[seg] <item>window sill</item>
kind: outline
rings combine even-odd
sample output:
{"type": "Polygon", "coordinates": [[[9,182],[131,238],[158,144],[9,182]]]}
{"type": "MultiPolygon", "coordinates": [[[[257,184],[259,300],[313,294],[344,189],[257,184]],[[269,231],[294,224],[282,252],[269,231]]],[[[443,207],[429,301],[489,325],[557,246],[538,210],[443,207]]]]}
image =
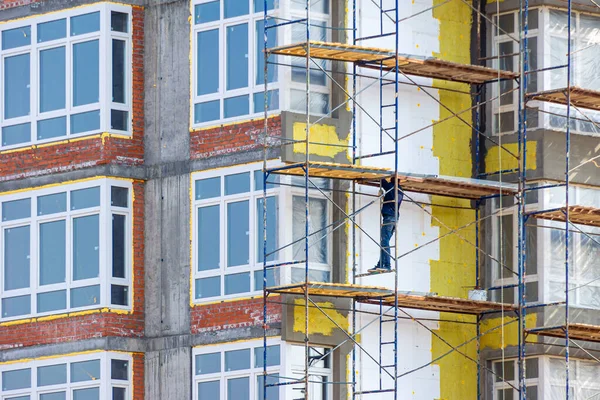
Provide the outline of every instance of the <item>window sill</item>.
{"type": "Polygon", "coordinates": [[[50,313],[46,313],[35,316],[26,317],[20,316],[9,318],[7,318],[0,320],[0,327],[18,325],[29,323],[50,321],[52,320],[82,316],[94,314],[106,313],[123,314],[132,314],[133,310],[130,308],[114,308],[117,306],[113,306],[109,307],[81,308],[79,310],[54,314],[50,313]]]}

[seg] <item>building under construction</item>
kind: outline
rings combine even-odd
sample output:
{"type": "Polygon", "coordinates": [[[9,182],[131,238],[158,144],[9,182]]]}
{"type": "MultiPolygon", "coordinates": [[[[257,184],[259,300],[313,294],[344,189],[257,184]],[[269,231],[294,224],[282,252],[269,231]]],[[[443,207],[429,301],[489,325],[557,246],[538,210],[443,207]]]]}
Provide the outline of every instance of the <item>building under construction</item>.
{"type": "Polygon", "coordinates": [[[0,400],[184,399],[206,400],[463,399],[600,399],[600,61],[600,4],[595,0],[537,1],[401,0],[5,0],[0,2],[0,400]]]}

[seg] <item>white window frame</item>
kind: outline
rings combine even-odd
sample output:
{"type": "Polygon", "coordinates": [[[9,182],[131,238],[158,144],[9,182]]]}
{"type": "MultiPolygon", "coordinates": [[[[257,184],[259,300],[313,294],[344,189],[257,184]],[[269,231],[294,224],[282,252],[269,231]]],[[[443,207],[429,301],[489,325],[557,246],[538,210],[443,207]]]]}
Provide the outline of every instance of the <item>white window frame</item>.
{"type": "MultiPolygon", "coordinates": [[[[519,93],[518,89],[512,92],[512,100],[511,104],[500,105],[500,97],[492,102],[492,129],[493,135],[511,134],[518,131],[519,123],[519,115],[518,111],[519,93]],[[504,130],[501,125],[498,133],[496,130],[497,120],[502,113],[513,112],[513,117],[514,129],[510,131],[504,130]]],[[[518,39],[519,17],[519,12],[511,11],[494,15],[494,21],[498,25],[499,17],[512,14],[513,16],[514,32],[510,32],[510,36],[499,30],[500,35],[496,36],[498,28],[491,24],[492,38],[492,54],[495,58],[498,54],[499,44],[506,43],[513,43],[513,53],[519,53],[519,44],[509,36],[518,39]]],[[[538,29],[528,29],[528,39],[534,38],[538,41],[537,50],[538,69],[542,68],[543,52],[542,27],[543,21],[541,8],[533,8],[528,12],[538,12],[538,29]]],[[[499,97],[499,83],[492,83],[491,88],[492,98],[499,97]]],[[[517,73],[519,66],[519,54],[512,57],[513,65],[517,73]]],[[[528,102],[528,108],[539,108],[540,104],[536,101],[528,102]]],[[[500,69],[499,61],[496,57],[492,62],[493,68],[500,69]]],[[[538,79],[538,91],[541,91],[541,79],[538,79]]],[[[537,129],[528,122],[528,129],[537,129]]],[[[518,88],[517,83],[513,82],[513,89],[518,88]]],[[[542,120],[538,115],[538,121],[542,120]]]]}
{"type": "MultiPolygon", "coordinates": [[[[304,359],[305,350],[304,345],[300,344],[286,343],[286,351],[289,361],[286,365],[285,371],[282,375],[293,378],[299,379],[303,379],[305,374],[305,357],[304,359]],[[296,356],[300,354],[300,359],[296,356]]],[[[332,389],[334,360],[331,348],[320,346],[310,346],[325,354],[329,362],[329,368],[313,366],[309,367],[309,381],[311,381],[310,377],[316,375],[327,378],[327,382],[324,386],[326,392],[325,399],[333,399],[333,391],[332,389]]],[[[303,391],[298,390],[306,385],[302,382],[298,384],[289,385],[285,386],[287,398],[296,399],[300,394],[304,395],[303,391]]],[[[317,397],[313,391],[309,388],[309,400],[324,400],[323,397],[317,397]]],[[[317,382],[308,382],[314,384],[317,382]]]]}
{"type": "MultiPolygon", "coordinates": [[[[499,390],[511,389],[509,383],[518,388],[519,386],[519,368],[517,359],[505,359],[504,362],[512,362],[513,366],[513,375],[515,379],[510,381],[496,381],[496,376],[493,374],[492,396],[492,400],[505,400],[500,396],[497,395],[499,390]]],[[[526,378],[525,382],[528,392],[532,386],[537,386],[537,399],[545,399],[542,396],[543,389],[544,363],[545,357],[527,357],[527,359],[538,359],[538,378],[526,378]]],[[[502,364],[502,360],[495,360],[491,363],[493,364],[491,369],[495,372],[495,364],[502,364]]],[[[514,399],[518,399],[518,392],[513,389],[513,393],[514,399]]]]}
{"type": "MultiPolygon", "coordinates": [[[[552,242],[552,231],[560,232],[561,237],[564,238],[565,223],[542,220],[537,222],[545,227],[538,238],[541,242],[543,248],[548,250],[542,252],[542,260],[546,270],[544,282],[544,302],[557,301],[556,296],[552,298],[553,288],[560,287],[561,292],[564,292],[565,285],[564,272],[564,264],[556,268],[560,271],[556,274],[552,274],[552,254],[557,252],[556,244],[552,242]],[[557,227],[562,230],[551,229],[551,227],[557,227]]],[[[600,207],[600,190],[580,186],[570,185],[569,198],[570,204],[596,207],[600,207]]],[[[594,287],[600,290],[600,281],[591,282],[590,277],[584,277],[578,263],[570,256],[569,267],[570,272],[569,279],[569,286],[573,288],[583,285],[594,287]]],[[[565,187],[560,187],[543,190],[544,209],[548,210],[563,207],[565,199],[565,187]]],[[[582,243],[583,233],[573,233],[570,238],[569,251],[571,256],[582,253],[582,243]]],[[[569,305],[584,308],[595,308],[588,305],[580,304],[580,289],[574,289],[570,289],[569,305]]],[[[584,232],[600,233],[600,228],[577,225],[584,232]]],[[[564,251],[560,251],[558,258],[562,257],[564,262],[564,251]]],[[[591,261],[582,260],[583,264],[590,266],[591,261]]],[[[597,272],[598,277],[600,277],[600,272],[597,272]]]]}
{"type": "MultiPolygon", "coordinates": [[[[198,399],[198,384],[203,382],[220,381],[220,399],[227,400],[227,380],[233,378],[238,378],[249,377],[250,385],[250,399],[257,397],[258,391],[257,378],[263,375],[263,367],[255,367],[255,356],[254,349],[259,348],[264,349],[262,338],[253,340],[215,345],[202,346],[193,348],[192,361],[192,369],[193,373],[192,386],[193,399],[198,399]],[[250,349],[250,368],[236,371],[225,371],[225,353],[230,351],[241,350],[250,349]],[[220,357],[221,365],[220,372],[200,375],[196,375],[196,356],[213,353],[220,353],[220,357]]],[[[280,346],[280,366],[267,366],[267,375],[280,374],[280,369],[287,364],[285,348],[286,349],[285,343],[276,338],[267,338],[267,346],[280,346]]],[[[279,397],[283,400],[284,386],[279,386],[279,397]]]]}
{"type": "MultiPolygon", "coordinates": [[[[585,385],[579,380],[580,374],[580,368],[582,363],[595,365],[600,368],[595,360],[588,360],[576,359],[571,357],[569,361],[570,363],[570,374],[569,385],[572,391],[572,394],[570,398],[583,398],[577,395],[578,390],[587,388],[598,390],[600,393],[600,384],[596,381],[597,386],[585,385]]],[[[552,359],[565,361],[565,357],[559,357],[550,356],[544,357],[547,361],[544,364],[546,370],[544,372],[548,378],[544,389],[548,391],[547,395],[549,399],[552,394],[552,386],[559,386],[563,388],[565,387],[565,380],[562,379],[554,381],[552,376],[551,367],[551,361],[552,359]]],[[[590,398],[591,399],[597,398],[599,396],[595,396],[590,398]]],[[[539,397],[543,399],[547,397],[539,397]]]]}
{"type": "MultiPolygon", "coordinates": [[[[257,54],[255,50],[256,40],[256,25],[258,21],[263,20],[264,16],[263,12],[254,12],[254,0],[234,0],[236,1],[249,1],[249,14],[225,19],[224,14],[224,0],[219,0],[221,19],[215,21],[197,24],[192,20],[192,82],[191,95],[192,93],[190,124],[194,128],[209,126],[217,124],[245,120],[255,117],[264,116],[264,107],[261,106],[258,113],[254,113],[254,94],[266,91],[263,82],[256,83],[257,63],[259,57],[263,57],[262,51],[257,54]],[[248,47],[249,51],[248,72],[248,87],[226,91],[226,27],[244,24],[248,24],[248,47]],[[218,92],[202,95],[197,95],[197,70],[198,66],[197,37],[198,33],[218,29],[219,39],[219,85],[218,92]],[[225,99],[245,95],[249,95],[249,114],[226,118],[224,116],[224,103],[225,99]],[[199,123],[195,123],[195,104],[219,100],[220,119],[199,123]]],[[[268,111],[268,115],[277,114],[281,107],[280,74],[281,67],[277,66],[275,73],[275,81],[267,85],[269,91],[279,91],[279,107],[268,111]]],[[[214,2],[216,0],[194,0],[191,5],[191,14],[195,16],[195,5],[214,2]]],[[[267,11],[269,16],[279,16],[278,0],[275,0],[275,9],[267,11]]],[[[272,25],[278,19],[270,21],[272,25]]]]}
{"type": "MultiPolygon", "coordinates": [[[[262,170],[262,163],[253,163],[212,170],[192,173],[191,186],[192,196],[192,267],[193,303],[202,303],[225,299],[262,295],[262,289],[255,290],[254,272],[263,270],[263,263],[258,261],[257,246],[262,249],[262,239],[256,237],[258,223],[257,218],[258,214],[254,212],[254,204],[263,197],[263,190],[255,190],[254,171],[262,170]],[[232,267],[226,267],[227,237],[226,204],[231,202],[249,200],[251,206],[249,223],[250,249],[249,253],[250,261],[248,265],[232,267]],[[220,264],[219,268],[205,271],[198,271],[198,233],[197,212],[200,207],[219,205],[220,209],[220,264]],[[196,298],[195,280],[199,279],[219,276],[221,284],[220,293],[225,293],[225,275],[250,272],[250,291],[234,294],[200,298],[196,298]],[[225,176],[237,174],[249,172],[251,181],[250,192],[224,196],[225,176]],[[221,196],[203,200],[196,200],[195,187],[196,181],[216,177],[221,177],[221,196]]],[[[273,184],[274,188],[267,188],[267,197],[277,196],[277,217],[278,221],[277,244],[278,249],[293,242],[293,196],[305,195],[301,188],[288,188],[291,180],[283,175],[277,175],[281,185],[273,184]]],[[[310,263],[310,269],[331,272],[331,238],[322,239],[327,241],[327,263],[310,263]]],[[[291,282],[291,266],[277,267],[274,272],[276,281],[283,282],[291,282]]],[[[268,266],[293,258],[292,245],[278,251],[276,260],[267,262],[268,266]]],[[[311,190],[310,198],[323,199],[326,203],[327,220],[330,224],[332,213],[332,204],[316,190],[311,190]]],[[[272,182],[275,175],[271,175],[267,182],[272,182]]],[[[269,163],[273,167],[276,163],[269,163]]]]}
{"type": "MultiPolygon", "coordinates": [[[[292,99],[292,91],[301,91],[304,95],[306,92],[306,83],[292,81],[292,67],[286,67],[286,81],[289,85],[289,90],[286,91],[286,109],[296,112],[306,114],[306,108],[299,109],[295,108],[292,99]]],[[[332,13],[331,0],[319,0],[328,2],[329,15],[311,10],[311,23],[321,22],[325,24],[325,28],[326,41],[330,42],[332,39],[332,32],[331,28],[332,22],[332,13]]],[[[325,86],[312,83],[310,87],[311,93],[318,93],[327,96],[328,102],[328,112],[331,113],[332,98],[331,100],[332,83],[330,78],[325,75],[325,86]]],[[[287,14],[289,20],[298,20],[306,18],[306,12],[301,9],[295,9],[289,2],[287,14]]],[[[293,43],[293,35],[292,30],[300,27],[305,30],[306,28],[305,23],[299,22],[291,25],[286,29],[285,36],[288,43],[293,43]]],[[[327,71],[331,69],[331,61],[325,61],[324,68],[327,71]]],[[[292,64],[293,58],[288,57],[286,63],[292,64]]],[[[309,68],[316,68],[313,62],[309,62],[309,68]]],[[[326,115],[319,113],[314,113],[311,111],[310,115],[326,115]]],[[[315,38],[310,39],[315,41],[315,38]]]]}
{"type": "Polygon", "coordinates": [[[28,192],[0,196],[0,298],[2,299],[25,295],[30,295],[30,313],[6,318],[0,317],[0,321],[16,320],[33,317],[68,313],[74,311],[103,308],[131,310],[133,298],[132,261],[133,188],[130,181],[101,178],[88,181],[40,189],[28,192]],[[72,225],[73,217],[99,214],[99,277],[76,281],[72,279],[72,240],[73,230],[72,225]],[[39,224],[52,221],[66,220],[66,250],[65,283],[40,286],[39,281],[39,224]],[[30,280],[28,288],[4,291],[4,243],[5,229],[30,225],[30,280]],[[112,213],[126,216],[125,239],[125,278],[112,278],[112,213]],[[72,212],[69,208],[71,191],[88,188],[100,186],[100,206],[72,212]],[[43,216],[37,216],[37,196],[67,192],[67,211],[43,216]],[[74,308],[70,307],[70,289],[100,284],[100,300],[97,304],[74,308]],[[1,215],[2,211],[1,202],[31,198],[31,217],[3,222],[1,215]],[[66,309],[37,313],[37,294],[66,289],[67,300],[66,309]],[[128,208],[111,207],[111,186],[128,188],[128,208]],[[111,304],[111,284],[127,286],[127,306],[111,304]]]}
{"type": "Polygon", "coordinates": [[[125,353],[107,352],[102,351],[89,354],[75,355],[66,355],[59,358],[45,358],[29,361],[5,364],[0,366],[0,384],[2,379],[2,373],[8,371],[31,368],[31,387],[26,389],[19,389],[8,391],[2,391],[3,385],[0,385],[0,399],[7,399],[20,396],[25,396],[29,395],[32,399],[38,399],[40,394],[62,391],[66,391],[66,399],[71,400],[73,390],[77,389],[100,388],[100,399],[107,399],[112,398],[112,387],[126,388],[126,399],[132,400],[133,396],[133,361],[131,355],[125,353]],[[76,362],[100,360],[101,370],[100,379],[94,379],[82,382],[70,382],[70,364],[76,362]],[[37,367],[66,364],[67,376],[67,383],[37,387],[37,367]],[[128,362],[128,380],[113,380],[111,377],[111,360],[122,360],[128,362]]]}
{"type": "MultiPolygon", "coordinates": [[[[0,145],[0,150],[5,150],[59,141],[69,138],[83,137],[105,132],[126,135],[132,134],[132,14],[131,7],[112,3],[100,3],[55,13],[51,13],[37,17],[29,18],[3,24],[2,31],[28,26],[31,30],[31,41],[30,45],[0,51],[0,79],[4,80],[4,61],[6,57],[24,54],[30,54],[30,115],[4,120],[4,89],[0,95],[0,124],[2,128],[25,123],[31,123],[31,141],[5,146],[0,145]],[[99,40],[99,102],[76,107],[72,106],[73,92],[72,78],[73,74],[73,45],[93,40],[99,40]],[[65,46],[65,84],[65,109],[57,110],[41,113],[39,102],[40,79],[39,58],[40,51],[65,46]],[[126,104],[112,103],[112,38],[126,41],[125,94],[126,104]],[[70,37],[71,17],[100,11],[100,31],[70,37]],[[70,133],[70,116],[81,113],[96,110],[100,111],[100,129],[73,134],[70,133]],[[66,18],[66,38],[37,43],[37,24],[66,18]],[[64,116],[66,120],[66,135],[41,140],[37,138],[37,121],[64,116]],[[127,131],[111,129],[111,108],[128,112],[128,126],[127,131]],[[128,14],[128,33],[115,32],[110,29],[112,11],[128,14]]],[[[2,40],[0,34],[0,50],[2,40]]]]}

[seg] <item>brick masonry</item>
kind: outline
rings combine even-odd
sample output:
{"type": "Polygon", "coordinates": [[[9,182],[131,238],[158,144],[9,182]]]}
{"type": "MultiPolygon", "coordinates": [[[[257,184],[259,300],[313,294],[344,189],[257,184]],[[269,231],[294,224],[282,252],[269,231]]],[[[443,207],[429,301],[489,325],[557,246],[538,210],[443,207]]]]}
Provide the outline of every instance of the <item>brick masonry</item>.
{"type": "MultiPolygon", "coordinates": [[[[264,129],[264,119],[258,119],[237,124],[227,125],[191,131],[190,144],[190,155],[192,159],[200,159],[257,149],[263,147],[263,141],[261,134],[264,129]]],[[[268,119],[268,130],[269,136],[273,138],[281,136],[281,116],[275,116],[268,119]]]]}
{"type": "Polygon", "coordinates": [[[144,182],[135,181],[133,185],[135,200],[133,206],[134,231],[133,236],[133,262],[134,266],[133,275],[133,312],[126,314],[107,312],[98,312],[86,315],[66,316],[55,319],[27,322],[17,324],[0,326],[0,349],[6,349],[65,342],[109,336],[132,337],[142,337],[144,332],[144,182]]]}
{"type": "MultiPolygon", "coordinates": [[[[194,306],[191,311],[191,330],[192,334],[214,331],[238,328],[257,327],[263,327],[263,298],[255,298],[236,301],[231,301],[202,305],[194,306]]],[[[282,308],[281,304],[269,303],[267,307],[267,324],[271,324],[281,322],[282,312],[282,308]]]]}
{"type": "MultiPolygon", "coordinates": [[[[60,141],[55,144],[49,143],[42,146],[32,146],[14,151],[0,152],[0,182],[39,176],[108,164],[139,165],[143,163],[144,157],[144,56],[144,9],[133,5],[132,10],[132,33],[133,47],[132,56],[133,79],[132,114],[133,120],[132,129],[132,138],[127,138],[95,135],[88,138],[78,138],[71,141],[67,140],[60,141]]],[[[8,3],[30,3],[26,1],[17,2],[5,1],[0,4],[0,10],[8,3]]]]}
{"type": "Polygon", "coordinates": [[[145,375],[144,354],[140,353],[135,353],[132,355],[133,361],[133,365],[132,369],[133,373],[132,381],[133,387],[133,400],[143,400],[145,397],[145,375]]]}

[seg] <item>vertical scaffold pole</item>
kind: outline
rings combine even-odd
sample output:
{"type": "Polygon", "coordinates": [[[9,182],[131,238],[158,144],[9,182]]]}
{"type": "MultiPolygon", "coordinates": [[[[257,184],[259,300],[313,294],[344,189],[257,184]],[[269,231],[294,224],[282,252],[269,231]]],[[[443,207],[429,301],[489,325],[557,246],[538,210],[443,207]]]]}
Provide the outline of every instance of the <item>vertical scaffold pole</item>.
{"type": "MultiPolygon", "coordinates": [[[[356,140],[357,135],[356,124],[356,105],[357,83],[356,75],[357,69],[356,64],[353,64],[352,87],[352,144],[352,156],[353,164],[356,164],[356,147],[357,149],[356,140]]],[[[352,283],[356,284],[357,267],[356,246],[356,224],[351,219],[352,229],[352,283]]],[[[352,346],[352,382],[351,380],[352,399],[354,400],[357,391],[356,382],[356,346],[352,346]]],[[[352,43],[356,46],[357,32],[356,4],[357,0],[352,0],[352,43]]],[[[356,313],[356,300],[352,299],[352,332],[353,338],[356,333],[356,313]]],[[[356,181],[352,180],[352,216],[356,211],[356,181]]]]}
{"type": "MultiPolygon", "coordinates": [[[[267,0],[263,0],[263,46],[264,102],[264,121],[263,132],[264,136],[263,141],[263,396],[263,400],[267,400],[267,331],[268,327],[267,288],[267,202],[266,191],[268,175],[267,168],[268,134],[268,93],[267,89],[268,77],[268,62],[267,45],[268,47],[267,34],[267,0]]],[[[275,390],[281,390],[277,385],[275,390]]]]}
{"type": "MultiPolygon", "coordinates": [[[[398,221],[398,214],[399,210],[398,199],[398,171],[399,167],[398,140],[399,136],[398,131],[398,121],[399,105],[398,101],[399,95],[399,62],[398,58],[399,52],[399,0],[395,0],[395,18],[394,23],[395,33],[394,37],[395,43],[395,50],[394,109],[394,165],[394,202],[395,214],[394,212],[395,222],[395,228],[394,264],[394,334],[394,377],[393,381],[394,387],[394,400],[398,399],[398,316],[398,256],[398,246],[399,242],[398,221]]],[[[380,348],[382,339],[380,336],[380,348]]]]}
{"type": "Polygon", "coordinates": [[[571,30],[572,22],[572,0],[568,0],[568,7],[567,26],[568,30],[567,51],[567,90],[566,94],[567,98],[566,139],[565,170],[565,212],[566,216],[565,221],[565,370],[566,392],[566,400],[570,399],[570,360],[569,347],[570,343],[569,338],[569,242],[569,222],[570,218],[569,203],[569,192],[570,146],[570,138],[571,132],[570,128],[571,122],[571,83],[572,53],[571,38],[572,34],[571,30]]]}
{"type": "Polygon", "coordinates": [[[308,285],[309,279],[309,180],[310,168],[309,164],[310,120],[310,71],[311,53],[310,38],[311,16],[311,0],[307,0],[306,3],[306,100],[306,131],[305,154],[305,174],[304,178],[305,190],[305,239],[304,243],[305,247],[305,285],[304,290],[305,336],[304,340],[305,352],[305,374],[304,378],[305,384],[305,392],[304,394],[305,400],[309,400],[309,368],[310,358],[309,335],[309,289],[308,285]]]}

